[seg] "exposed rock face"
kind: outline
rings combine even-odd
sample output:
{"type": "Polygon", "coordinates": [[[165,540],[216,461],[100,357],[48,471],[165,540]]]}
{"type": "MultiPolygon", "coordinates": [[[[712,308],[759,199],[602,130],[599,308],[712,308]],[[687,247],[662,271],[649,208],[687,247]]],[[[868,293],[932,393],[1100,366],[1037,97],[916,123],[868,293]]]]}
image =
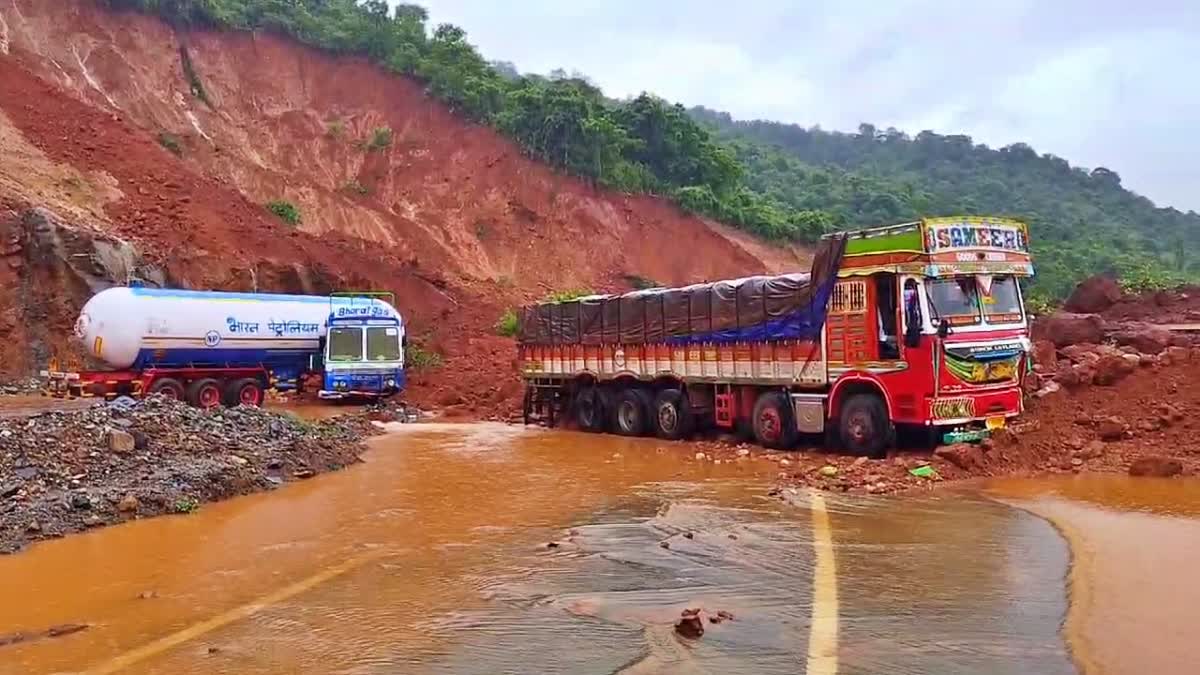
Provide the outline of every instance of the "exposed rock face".
{"type": "Polygon", "coordinates": [[[1136,460],[1129,466],[1129,475],[1141,477],[1171,477],[1182,473],[1183,467],[1181,460],[1160,456],[1147,456],[1136,460]]]}
{"type": "Polygon", "coordinates": [[[1129,323],[1111,332],[1111,337],[1119,345],[1126,345],[1132,347],[1145,354],[1158,354],[1164,351],[1172,342],[1172,336],[1171,332],[1161,327],[1145,323],[1129,323]]]}

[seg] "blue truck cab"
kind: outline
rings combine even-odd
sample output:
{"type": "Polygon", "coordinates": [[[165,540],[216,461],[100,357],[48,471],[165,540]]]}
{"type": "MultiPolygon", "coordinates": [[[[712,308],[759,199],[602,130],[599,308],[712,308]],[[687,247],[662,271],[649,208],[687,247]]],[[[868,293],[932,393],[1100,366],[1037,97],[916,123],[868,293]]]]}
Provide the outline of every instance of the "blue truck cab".
{"type": "Polygon", "coordinates": [[[320,399],[381,398],[398,393],[405,386],[404,351],[406,344],[404,326],[399,316],[388,305],[368,300],[364,302],[339,303],[336,307],[331,304],[323,355],[323,382],[318,395],[320,399]]]}

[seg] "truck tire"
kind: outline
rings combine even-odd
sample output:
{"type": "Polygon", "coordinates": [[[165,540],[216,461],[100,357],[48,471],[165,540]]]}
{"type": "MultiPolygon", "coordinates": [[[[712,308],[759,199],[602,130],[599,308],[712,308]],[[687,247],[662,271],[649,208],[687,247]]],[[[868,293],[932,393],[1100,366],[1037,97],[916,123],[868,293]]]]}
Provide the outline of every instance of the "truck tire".
{"type": "Polygon", "coordinates": [[[216,407],[221,404],[223,397],[221,382],[211,378],[203,378],[190,383],[187,389],[187,400],[189,404],[199,408],[208,409],[216,407]]]}
{"type": "Polygon", "coordinates": [[[597,387],[586,387],[577,393],[574,400],[574,416],[581,430],[592,433],[602,433],[605,429],[608,410],[604,403],[604,398],[597,387]]]}
{"type": "Polygon", "coordinates": [[[789,449],[797,443],[798,435],[790,400],[785,392],[777,391],[770,391],[760,394],[753,408],[751,424],[756,442],[764,447],[775,449],[789,449]]]}
{"type": "Polygon", "coordinates": [[[255,378],[243,378],[232,382],[225,388],[224,401],[227,406],[234,407],[241,405],[252,407],[259,407],[263,404],[264,394],[261,382],[255,378]]]}
{"type": "Polygon", "coordinates": [[[667,440],[681,440],[690,436],[694,427],[694,420],[687,397],[682,391],[674,389],[664,389],[655,398],[653,409],[654,414],[653,419],[655,432],[658,437],[667,440]]]}
{"type": "Polygon", "coordinates": [[[646,435],[649,429],[649,416],[651,407],[648,393],[640,389],[628,388],[622,390],[618,393],[616,403],[613,408],[613,427],[617,434],[624,436],[641,436],[646,435]]]}
{"type": "Polygon", "coordinates": [[[183,401],[185,397],[185,390],[184,386],[179,380],[172,378],[159,378],[152,383],[147,393],[151,395],[158,394],[177,401],[183,401]]]}
{"type": "Polygon", "coordinates": [[[890,421],[884,401],[876,394],[856,394],[849,397],[841,406],[838,423],[838,430],[841,442],[845,449],[853,454],[875,458],[883,458],[894,439],[894,428],[890,421]]]}

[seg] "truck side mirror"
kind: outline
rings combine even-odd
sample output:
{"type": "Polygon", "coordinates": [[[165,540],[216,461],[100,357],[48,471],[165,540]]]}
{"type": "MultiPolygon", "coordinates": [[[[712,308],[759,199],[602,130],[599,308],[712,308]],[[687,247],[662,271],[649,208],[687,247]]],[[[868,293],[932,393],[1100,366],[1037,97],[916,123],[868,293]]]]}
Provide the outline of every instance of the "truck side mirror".
{"type": "Polygon", "coordinates": [[[945,319],[941,319],[938,326],[937,333],[938,337],[943,339],[947,337],[950,333],[950,326],[949,322],[945,319]]]}

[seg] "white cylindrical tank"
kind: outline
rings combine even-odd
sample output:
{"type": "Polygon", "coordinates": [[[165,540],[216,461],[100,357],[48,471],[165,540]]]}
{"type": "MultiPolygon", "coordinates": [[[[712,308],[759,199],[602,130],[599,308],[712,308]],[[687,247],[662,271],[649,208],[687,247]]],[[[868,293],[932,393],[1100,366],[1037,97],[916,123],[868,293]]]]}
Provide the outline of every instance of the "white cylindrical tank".
{"type": "Polygon", "coordinates": [[[247,361],[250,366],[263,359],[264,354],[318,350],[331,312],[400,320],[400,315],[391,305],[378,299],[156,289],[136,287],[114,287],[98,293],[86,303],[75,325],[75,335],[90,353],[114,368],[123,369],[152,362],[161,366],[176,361],[219,360],[232,363],[247,361]]]}

